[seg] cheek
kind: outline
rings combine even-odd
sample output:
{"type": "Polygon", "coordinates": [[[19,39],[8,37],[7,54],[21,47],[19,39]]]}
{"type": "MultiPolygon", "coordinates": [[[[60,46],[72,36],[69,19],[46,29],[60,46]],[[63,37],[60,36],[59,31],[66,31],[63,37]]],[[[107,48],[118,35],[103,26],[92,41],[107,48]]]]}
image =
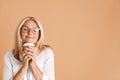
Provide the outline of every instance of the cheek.
{"type": "Polygon", "coordinates": [[[34,36],[36,37],[34,39],[36,40],[34,41],[38,41],[39,37],[39,34],[34,36]]]}
{"type": "Polygon", "coordinates": [[[21,38],[24,39],[25,39],[26,34],[21,34],[21,38]]]}
{"type": "Polygon", "coordinates": [[[36,35],[34,36],[36,41],[37,39],[38,41],[39,36],[40,35],[36,35]]]}

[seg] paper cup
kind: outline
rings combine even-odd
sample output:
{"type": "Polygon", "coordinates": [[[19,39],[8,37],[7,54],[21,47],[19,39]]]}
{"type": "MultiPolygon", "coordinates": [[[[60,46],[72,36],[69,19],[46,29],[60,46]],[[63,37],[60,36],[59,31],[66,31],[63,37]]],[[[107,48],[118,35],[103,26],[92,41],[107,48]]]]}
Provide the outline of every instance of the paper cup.
{"type": "Polygon", "coordinates": [[[33,43],[24,43],[23,46],[35,46],[35,44],[33,43]]]}

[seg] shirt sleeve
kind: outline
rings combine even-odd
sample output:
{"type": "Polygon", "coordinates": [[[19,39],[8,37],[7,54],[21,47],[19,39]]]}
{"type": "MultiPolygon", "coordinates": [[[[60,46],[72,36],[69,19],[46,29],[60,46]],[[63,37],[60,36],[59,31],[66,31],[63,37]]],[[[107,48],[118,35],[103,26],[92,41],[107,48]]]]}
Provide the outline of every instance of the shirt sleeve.
{"type": "Polygon", "coordinates": [[[9,53],[6,53],[4,57],[4,65],[3,76],[3,80],[12,80],[13,77],[12,72],[12,66],[10,61],[10,57],[9,53]]]}
{"type": "Polygon", "coordinates": [[[44,65],[43,70],[43,75],[42,80],[55,80],[55,76],[54,65],[54,51],[53,53],[52,49],[48,49],[47,52],[47,53],[44,65]]]}

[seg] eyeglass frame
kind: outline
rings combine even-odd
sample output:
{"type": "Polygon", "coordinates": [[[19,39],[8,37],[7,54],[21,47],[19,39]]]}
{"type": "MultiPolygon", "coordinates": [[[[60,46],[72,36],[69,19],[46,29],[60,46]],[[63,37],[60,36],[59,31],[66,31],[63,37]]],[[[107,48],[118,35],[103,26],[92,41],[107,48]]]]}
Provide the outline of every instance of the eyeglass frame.
{"type": "Polygon", "coordinates": [[[40,28],[38,27],[34,29],[35,28],[32,29],[27,26],[23,25],[21,29],[21,32],[25,33],[29,33],[31,30],[33,34],[36,34],[40,32],[40,28]],[[29,30],[25,32],[24,30],[23,32],[24,28],[23,30],[24,27],[28,29],[29,30]],[[38,29],[38,32],[34,32],[35,29],[38,29]]]}

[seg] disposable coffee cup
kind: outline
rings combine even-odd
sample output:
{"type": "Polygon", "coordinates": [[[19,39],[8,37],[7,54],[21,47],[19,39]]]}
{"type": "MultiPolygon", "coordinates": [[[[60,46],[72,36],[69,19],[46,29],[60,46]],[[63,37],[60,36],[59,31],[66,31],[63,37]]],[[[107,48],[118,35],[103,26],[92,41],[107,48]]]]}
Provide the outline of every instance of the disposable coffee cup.
{"type": "Polygon", "coordinates": [[[35,46],[35,44],[33,43],[24,43],[23,46],[35,46]]]}
{"type": "MultiPolygon", "coordinates": [[[[36,45],[33,43],[25,43],[24,42],[23,47],[34,47],[36,45]]],[[[19,54],[20,58],[21,61],[23,59],[23,55],[19,54]]]]}

